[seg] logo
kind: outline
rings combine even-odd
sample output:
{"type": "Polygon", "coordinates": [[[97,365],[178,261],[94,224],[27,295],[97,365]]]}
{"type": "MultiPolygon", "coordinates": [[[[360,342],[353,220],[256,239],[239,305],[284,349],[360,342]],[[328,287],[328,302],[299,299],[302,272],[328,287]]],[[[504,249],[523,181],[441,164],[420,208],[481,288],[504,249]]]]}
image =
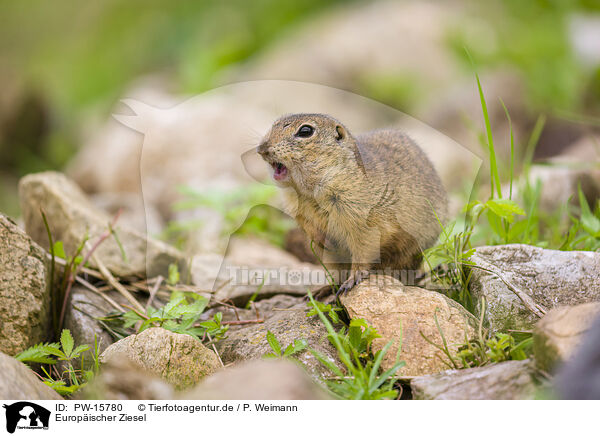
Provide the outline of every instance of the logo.
{"type": "Polygon", "coordinates": [[[10,405],[2,405],[6,410],[6,428],[9,433],[14,433],[16,429],[48,429],[51,412],[43,407],[34,403],[22,401],[23,402],[17,402],[10,405]]]}

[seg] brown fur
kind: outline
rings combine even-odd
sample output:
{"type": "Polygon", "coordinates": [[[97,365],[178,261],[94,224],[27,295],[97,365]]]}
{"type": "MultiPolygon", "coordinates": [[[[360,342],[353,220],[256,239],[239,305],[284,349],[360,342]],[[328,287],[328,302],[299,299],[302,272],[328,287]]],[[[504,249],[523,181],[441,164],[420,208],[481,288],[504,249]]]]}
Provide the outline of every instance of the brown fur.
{"type": "Polygon", "coordinates": [[[444,188],[432,164],[420,148],[406,135],[398,130],[383,130],[370,132],[354,137],[343,124],[328,115],[316,114],[295,114],[284,116],[276,121],[257,149],[267,162],[284,164],[288,171],[288,180],[281,183],[291,204],[290,212],[308,236],[326,250],[334,263],[350,263],[353,271],[391,268],[396,270],[415,269],[420,265],[422,251],[434,244],[441,230],[436,214],[443,223],[447,214],[447,200],[444,188]],[[296,136],[298,129],[306,123],[314,128],[314,134],[309,139],[296,136]]]}

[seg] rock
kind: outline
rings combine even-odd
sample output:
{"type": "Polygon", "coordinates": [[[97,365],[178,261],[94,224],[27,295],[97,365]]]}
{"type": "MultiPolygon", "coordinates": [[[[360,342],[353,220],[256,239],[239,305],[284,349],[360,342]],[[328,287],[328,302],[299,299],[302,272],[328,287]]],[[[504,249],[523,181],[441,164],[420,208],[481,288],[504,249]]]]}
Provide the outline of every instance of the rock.
{"type": "Polygon", "coordinates": [[[184,393],[180,399],[187,400],[318,400],[333,399],[327,394],[297,365],[287,360],[255,360],[243,363],[220,371],[204,380],[192,390],[184,393]]]}
{"type": "Polygon", "coordinates": [[[169,400],[174,399],[175,393],[173,386],[151,372],[143,370],[137,365],[126,359],[120,360],[116,358],[102,365],[100,373],[96,376],[90,384],[77,393],[74,399],[83,400],[169,400]]]}
{"type": "MultiPolygon", "coordinates": [[[[258,318],[265,320],[269,319],[294,306],[306,304],[304,297],[297,297],[283,294],[279,294],[267,299],[261,300],[252,304],[252,308],[248,309],[238,307],[234,310],[231,306],[218,305],[205,311],[202,315],[200,319],[204,321],[212,318],[216,312],[221,312],[223,317],[223,321],[250,320],[256,320],[258,310],[258,318]]],[[[229,331],[245,328],[248,325],[230,325],[229,331]]]]}
{"type": "Polygon", "coordinates": [[[271,318],[281,311],[296,306],[306,305],[306,299],[303,297],[292,296],[283,294],[279,294],[267,299],[261,300],[255,303],[256,308],[262,315],[265,319],[271,318]]]}
{"type": "Polygon", "coordinates": [[[98,193],[90,196],[91,202],[98,208],[102,210],[111,216],[116,216],[120,211],[119,221],[122,225],[135,230],[141,234],[154,236],[158,235],[163,231],[164,223],[162,218],[158,210],[150,204],[145,204],[141,195],[133,193],[98,193]]]}
{"type": "Polygon", "coordinates": [[[129,336],[109,346],[100,357],[102,363],[126,358],[150,373],[157,375],[171,384],[179,390],[193,386],[204,377],[213,373],[220,368],[218,357],[201,343],[189,335],[174,333],[161,328],[150,328],[138,334],[129,336]]]}
{"type": "MultiPolygon", "coordinates": [[[[103,317],[116,308],[108,304],[103,298],[81,286],[74,286],[71,291],[70,300],[65,315],[64,328],[69,329],[74,339],[76,345],[88,344],[93,350],[95,335],[98,339],[99,351],[101,353],[110,345],[116,341],[102,326],[94,317],[103,317]]],[[[110,296],[114,299],[114,295],[110,296]]]]}
{"type": "Polygon", "coordinates": [[[600,140],[600,135],[587,135],[572,144],[560,154],[548,159],[545,165],[532,165],[529,175],[529,182],[534,188],[539,181],[541,190],[539,204],[541,211],[552,214],[564,207],[570,202],[579,205],[578,187],[580,186],[588,204],[592,207],[600,197],[600,170],[597,163],[600,159],[600,149],[597,145],[600,140]]]}
{"type": "Polygon", "coordinates": [[[5,400],[62,400],[62,397],[51,388],[40,381],[33,371],[24,364],[0,351],[0,399],[5,400]]]}
{"type": "Polygon", "coordinates": [[[580,186],[588,204],[593,205],[600,196],[600,171],[593,168],[582,168],[563,166],[534,165],[531,168],[529,177],[531,186],[535,188],[536,184],[540,182],[540,195],[539,202],[540,210],[548,214],[553,214],[565,207],[570,203],[579,205],[578,188],[580,186]]]}
{"type": "Polygon", "coordinates": [[[445,357],[422,337],[421,333],[431,340],[441,345],[442,339],[436,326],[434,316],[436,316],[451,352],[456,352],[460,344],[465,343],[465,336],[471,338],[474,332],[471,323],[475,322],[472,315],[456,302],[439,293],[421,288],[405,286],[399,281],[389,276],[371,276],[340,298],[351,319],[362,318],[383,337],[373,340],[373,352],[380,350],[390,341],[395,341],[382,361],[382,369],[389,369],[395,364],[398,347],[398,340],[402,340],[402,350],[399,358],[407,363],[400,370],[401,376],[417,376],[439,372],[448,367],[436,356],[445,357]]]}
{"type": "MultiPolygon", "coordinates": [[[[284,349],[296,339],[305,339],[309,347],[322,353],[333,363],[338,363],[337,351],[328,341],[326,328],[316,316],[306,317],[307,310],[303,308],[293,308],[276,314],[262,324],[254,325],[229,333],[227,338],[216,344],[218,350],[224,363],[228,364],[248,360],[259,359],[272,351],[266,339],[267,331],[271,331],[284,349]]],[[[293,356],[304,365],[309,374],[315,378],[320,379],[333,375],[307,350],[293,356]]]]}
{"type": "Polygon", "coordinates": [[[585,334],[580,344],[573,355],[559,371],[555,379],[555,383],[556,389],[561,399],[576,399],[580,400],[587,399],[600,400],[600,316],[597,316],[594,322],[585,334]]]}
{"type": "Polygon", "coordinates": [[[299,296],[305,296],[308,289],[314,290],[326,284],[325,274],[323,268],[313,264],[300,262],[291,254],[264,241],[250,238],[232,238],[227,255],[224,260],[218,255],[212,254],[196,255],[192,261],[192,283],[203,290],[212,288],[215,292],[212,298],[212,302],[223,301],[230,301],[243,306],[256,292],[258,300],[278,294],[287,294],[299,296]]]}
{"type": "Polygon", "coordinates": [[[534,367],[528,359],[523,361],[508,361],[489,365],[482,367],[459,370],[448,370],[437,374],[413,378],[410,383],[412,391],[413,399],[422,400],[498,400],[533,399],[536,390],[532,373],[534,367]]]}
{"type": "Polygon", "coordinates": [[[0,325],[0,351],[11,355],[15,355],[31,346],[49,339],[51,329],[50,300],[50,270],[46,252],[12,221],[0,213],[0,325]]]}
{"type": "Polygon", "coordinates": [[[551,310],[535,325],[533,338],[535,342],[533,346],[536,364],[539,368],[547,372],[552,372],[561,364],[570,360],[596,316],[600,315],[600,302],[593,302],[570,307],[559,307],[551,310]]]}
{"type": "MultiPolygon", "coordinates": [[[[92,204],[76,184],[59,172],[45,172],[26,176],[19,182],[19,192],[25,225],[28,234],[43,247],[48,247],[48,237],[39,208],[44,209],[54,241],[62,241],[67,255],[74,254],[87,233],[92,244],[107,230],[112,218],[96,208],[92,204]]],[[[169,264],[178,263],[181,272],[186,271],[187,266],[182,254],[165,244],[147,237],[135,231],[122,226],[117,222],[115,230],[126,254],[127,260],[123,259],[119,245],[114,237],[107,238],[94,253],[112,273],[118,276],[133,276],[152,277],[159,274],[167,277],[169,264]]],[[[96,263],[91,259],[90,264],[96,263]]]]}
{"type": "MultiPolygon", "coordinates": [[[[536,304],[548,309],[563,305],[573,305],[600,300],[600,253],[580,251],[563,251],[551,250],[520,244],[478,247],[471,260],[475,265],[499,273],[503,279],[521,291],[533,308],[536,304]]],[[[469,288],[475,301],[485,296],[486,302],[486,317],[492,332],[510,330],[526,330],[532,328],[539,318],[523,304],[522,300],[495,274],[491,274],[473,266],[469,288]]]]}

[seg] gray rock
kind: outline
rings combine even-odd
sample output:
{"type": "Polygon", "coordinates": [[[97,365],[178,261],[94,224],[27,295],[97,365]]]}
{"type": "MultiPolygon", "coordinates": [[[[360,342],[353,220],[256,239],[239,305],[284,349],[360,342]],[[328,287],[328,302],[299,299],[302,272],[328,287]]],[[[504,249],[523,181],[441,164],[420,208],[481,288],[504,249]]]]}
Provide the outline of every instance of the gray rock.
{"type": "Polygon", "coordinates": [[[213,373],[221,367],[218,357],[201,343],[189,335],[179,334],[160,328],[150,328],[136,335],[129,336],[109,346],[100,357],[102,364],[113,360],[128,359],[145,370],[162,378],[180,390],[193,386],[204,377],[213,373]]]}
{"type": "Polygon", "coordinates": [[[570,203],[579,205],[578,187],[580,187],[589,205],[594,205],[600,197],[600,169],[597,164],[600,159],[600,150],[597,145],[600,140],[600,136],[589,134],[579,139],[560,154],[547,160],[544,165],[532,165],[529,174],[529,183],[535,187],[536,183],[540,182],[540,193],[539,206],[541,211],[551,214],[565,207],[570,203]]]}
{"type": "Polygon", "coordinates": [[[594,322],[590,327],[572,356],[569,360],[559,371],[555,379],[555,387],[561,399],[575,399],[580,400],[587,399],[600,400],[600,316],[597,316],[594,322]]]}
{"type": "Polygon", "coordinates": [[[5,400],[62,400],[62,397],[51,388],[43,383],[35,374],[34,372],[25,365],[12,357],[0,352],[0,399],[5,400]]]}
{"type": "Polygon", "coordinates": [[[389,276],[377,276],[373,275],[340,298],[351,319],[360,318],[365,319],[370,326],[375,328],[382,337],[373,340],[373,351],[381,350],[390,340],[395,341],[382,361],[382,369],[389,369],[395,364],[399,341],[402,340],[400,359],[407,364],[399,370],[402,376],[416,376],[438,372],[448,368],[439,357],[443,357],[439,350],[425,340],[421,334],[438,344],[442,345],[442,339],[435,323],[436,316],[450,350],[455,352],[461,344],[465,342],[465,337],[469,338],[475,333],[471,326],[475,321],[472,315],[456,302],[439,293],[421,288],[405,286],[399,281],[389,276]]]}
{"type": "MultiPolygon", "coordinates": [[[[224,363],[227,364],[241,361],[258,359],[272,351],[267,341],[267,331],[271,331],[284,349],[296,339],[305,339],[310,347],[322,353],[333,363],[338,363],[337,352],[327,339],[327,330],[316,316],[306,318],[306,310],[302,308],[292,308],[275,315],[261,324],[251,326],[229,333],[227,338],[216,344],[218,350],[224,363]]],[[[304,365],[311,376],[321,379],[333,375],[306,349],[305,351],[293,356],[304,365]]]]}
{"type": "Polygon", "coordinates": [[[536,363],[539,368],[547,372],[551,372],[559,365],[570,360],[596,316],[600,315],[600,303],[596,302],[570,307],[559,307],[550,311],[535,325],[533,338],[534,340],[533,347],[536,363]]]}
{"type": "MultiPolygon", "coordinates": [[[[112,218],[94,206],[77,185],[60,172],[45,172],[26,176],[19,182],[19,193],[26,231],[34,240],[44,247],[48,247],[48,239],[40,211],[40,207],[45,211],[54,241],[63,241],[66,255],[74,254],[86,234],[91,239],[88,244],[92,244],[107,230],[112,218]]],[[[122,226],[117,222],[115,230],[126,254],[127,260],[123,259],[119,246],[114,237],[110,237],[100,244],[95,252],[98,257],[112,273],[118,276],[133,276],[152,277],[159,274],[167,276],[169,263],[178,263],[181,272],[186,271],[187,265],[181,253],[167,245],[147,237],[135,231],[122,226]]],[[[90,263],[94,265],[93,258],[90,263]]]]}
{"type": "Polygon", "coordinates": [[[214,254],[195,255],[192,262],[192,283],[201,289],[214,289],[212,304],[219,301],[231,301],[242,306],[256,293],[259,300],[278,294],[287,294],[299,296],[305,296],[308,289],[314,290],[326,284],[325,271],[319,266],[309,263],[301,262],[291,254],[267,242],[252,238],[232,238],[227,255],[224,260],[221,256],[214,254]]]}
{"type": "Polygon", "coordinates": [[[164,227],[164,223],[162,218],[158,211],[150,204],[145,204],[141,194],[125,192],[116,193],[107,192],[103,193],[98,193],[90,196],[90,199],[95,206],[104,211],[111,216],[115,216],[120,211],[119,223],[135,230],[142,234],[155,235],[160,234],[164,227]]]}
{"type": "Polygon", "coordinates": [[[472,275],[469,287],[474,299],[485,297],[487,303],[485,315],[490,324],[491,331],[505,331],[509,329],[523,330],[531,328],[539,318],[534,312],[543,309],[549,309],[562,305],[573,305],[600,300],[600,253],[580,251],[572,251],[568,252],[546,249],[520,244],[478,247],[471,259],[475,265],[472,269],[472,275]],[[518,290],[528,302],[527,306],[505,282],[505,281],[518,290]],[[482,267],[498,274],[491,274],[476,267],[482,267]]]}
{"type": "Polygon", "coordinates": [[[102,326],[94,317],[103,317],[115,309],[100,296],[85,288],[80,286],[74,286],[71,291],[70,300],[66,311],[64,323],[64,328],[69,329],[74,339],[76,345],[86,344],[93,348],[95,337],[97,335],[100,354],[110,345],[116,341],[102,326]]]}
{"type": "Polygon", "coordinates": [[[51,331],[49,263],[44,250],[13,222],[0,213],[0,325],[0,350],[10,355],[14,355],[33,345],[48,340],[51,331]]]}
{"type": "MultiPolygon", "coordinates": [[[[246,321],[260,319],[265,320],[269,319],[294,306],[306,306],[306,300],[302,297],[296,297],[283,294],[279,294],[267,299],[261,300],[254,303],[250,309],[240,308],[233,309],[229,306],[219,305],[205,311],[202,315],[201,320],[206,320],[212,318],[217,311],[222,313],[223,321],[246,321]]],[[[239,325],[230,325],[230,331],[248,327],[243,324],[239,325]]]]}
{"type": "Polygon", "coordinates": [[[298,365],[286,360],[253,360],[222,370],[207,378],[190,391],[184,393],[180,399],[189,400],[323,400],[332,398],[317,385],[298,365]]]}
{"type": "Polygon", "coordinates": [[[128,359],[115,359],[103,364],[99,373],[90,384],[77,393],[74,399],[89,400],[167,400],[174,399],[175,393],[174,387],[158,376],[141,368],[128,359]]]}
{"type": "Polygon", "coordinates": [[[410,383],[412,391],[413,399],[424,400],[496,400],[533,399],[536,389],[532,372],[533,366],[529,360],[523,361],[508,361],[477,368],[473,368],[461,370],[449,370],[438,374],[413,378],[410,383]]]}

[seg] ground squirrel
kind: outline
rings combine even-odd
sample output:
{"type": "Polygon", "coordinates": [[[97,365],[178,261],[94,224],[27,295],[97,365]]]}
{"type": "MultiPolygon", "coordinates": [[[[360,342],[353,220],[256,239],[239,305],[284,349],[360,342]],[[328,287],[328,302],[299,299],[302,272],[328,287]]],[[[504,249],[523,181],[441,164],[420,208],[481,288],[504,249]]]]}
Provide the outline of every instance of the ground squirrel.
{"type": "Polygon", "coordinates": [[[271,167],[274,180],[285,190],[290,206],[289,212],[307,234],[336,265],[349,265],[350,274],[340,287],[338,292],[345,292],[366,277],[369,271],[391,269],[395,271],[418,269],[422,260],[422,251],[436,242],[447,214],[447,197],[443,186],[433,166],[422,150],[406,134],[394,129],[372,131],[354,137],[345,126],[333,117],[322,114],[293,114],[278,118],[256,150],[271,167]]]}

